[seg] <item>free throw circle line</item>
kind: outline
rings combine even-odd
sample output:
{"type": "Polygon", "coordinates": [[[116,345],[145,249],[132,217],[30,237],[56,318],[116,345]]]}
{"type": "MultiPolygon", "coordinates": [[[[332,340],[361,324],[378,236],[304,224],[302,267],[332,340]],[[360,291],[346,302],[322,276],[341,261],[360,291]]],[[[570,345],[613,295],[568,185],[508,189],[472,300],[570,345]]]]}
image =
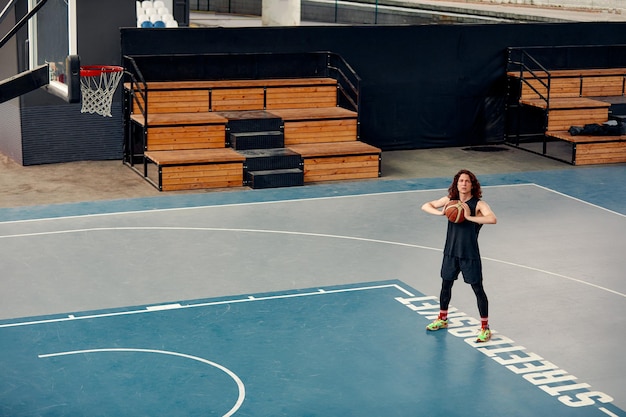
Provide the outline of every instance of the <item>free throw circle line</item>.
{"type": "Polygon", "coordinates": [[[216,368],[227,374],[236,384],[238,388],[238,398],[234,405],[223,417],[229,417],[235,414],[242,404],[245,398],[245,386],[239,377],[229,369],[219,364],[203,358],[177,352],[151,349],[131,348],[99,348],[97,349],[90,349],[43,354],[37,356],[40,358],[47,358],[82,354],[112,352],[128,352],[151,353],[180,357],[200,362],[216,368]]]}

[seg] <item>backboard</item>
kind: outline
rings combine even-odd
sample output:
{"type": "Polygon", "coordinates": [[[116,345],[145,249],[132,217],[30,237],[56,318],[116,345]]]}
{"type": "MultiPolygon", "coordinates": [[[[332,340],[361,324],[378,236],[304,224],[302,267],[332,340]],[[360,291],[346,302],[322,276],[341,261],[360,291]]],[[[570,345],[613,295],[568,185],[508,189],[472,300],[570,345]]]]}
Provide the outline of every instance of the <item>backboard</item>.
{"type": "MultiPolygon", "coordinates": [[[[41,8],[29,22],[28,28],[29,32],[28,40],[29,68],[33,69],[41,65],[48,64],[50,81],[49,85],[45,87],[47,91],[71,103],[80,101],[80,86],[79,81],[80,63],[77,56],[76,17],[76,0],[47,0],[46,4],[41,8]]],[[[28,0],[29,10],[33,9],[37,4],[39,0],[28,0]]]]}

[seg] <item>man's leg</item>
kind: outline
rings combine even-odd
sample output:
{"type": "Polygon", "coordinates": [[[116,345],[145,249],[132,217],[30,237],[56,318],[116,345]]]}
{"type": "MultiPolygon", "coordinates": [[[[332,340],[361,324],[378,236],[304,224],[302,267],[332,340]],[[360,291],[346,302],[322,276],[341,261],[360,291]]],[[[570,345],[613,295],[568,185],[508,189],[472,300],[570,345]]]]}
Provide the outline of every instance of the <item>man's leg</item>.
{"type": "Polygon", "coordinates": [[[440,312],[437,318],[427,326],[427,330],[438,330],[442,328],[447,328],[448,322],[447,320],[449,304],[451,300],[452,291],[452,287],[454,283],[454,280],[450,280],[442,279],[442,284],[440,294],[440,312]]]}
{"type": "Polygon", "coordinates": [[[440,293],[440,307],[441,311],[445,311],[447,319],[447,310],[448,310],[452,295],[452,288],[455,280],[450,280],[442,279],[442,285],[440,293]]]}
{"type": "Polygon", "coordinates": [[[474,292],[476,296],[477,300],[478,307],[481,318],[488,318],[488,299],[483,287],[482,281],[471,285],[474,292]]]}
{"type": "Polygon", "coordinates": [[[471,285],[474,292],[476,296],[479,312],[481,319],[481,330],[476,341],[477,342],[485,342],[491,339],[491,332],[489,328],[488,317],[488,299],[483,287],[481,280],[479,282],[471,285]]]}

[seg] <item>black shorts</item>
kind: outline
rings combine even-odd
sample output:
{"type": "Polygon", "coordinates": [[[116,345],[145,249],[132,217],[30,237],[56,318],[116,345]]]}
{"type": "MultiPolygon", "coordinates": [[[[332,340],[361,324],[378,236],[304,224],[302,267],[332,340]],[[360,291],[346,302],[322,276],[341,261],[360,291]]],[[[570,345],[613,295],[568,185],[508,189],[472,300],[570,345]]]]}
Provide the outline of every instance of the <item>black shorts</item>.
{"type": "Polygon", "coordinates": [[[482,273],[482,266],[481,259],[472,259],[460,258],[452,256],[444,255],[441,270],[441,277],[445,280],[456,280],[460,272],[462,272],[464,281],[469,284],[475,284],[481,282],[483,278],[482,273]]]}

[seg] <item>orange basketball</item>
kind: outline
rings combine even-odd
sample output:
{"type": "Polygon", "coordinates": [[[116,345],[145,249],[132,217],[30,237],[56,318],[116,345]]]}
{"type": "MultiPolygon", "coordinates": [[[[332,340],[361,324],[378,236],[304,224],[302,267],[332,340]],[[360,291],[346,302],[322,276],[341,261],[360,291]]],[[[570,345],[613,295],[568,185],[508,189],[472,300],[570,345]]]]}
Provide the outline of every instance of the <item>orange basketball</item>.
{"type": "Polygon", "coordinates": [[[462,204],[459,200],[451,200],[447,205],[444,212],[449,221],[456,223],[460,223],[465,220],[464,211],[462,204]]]}

